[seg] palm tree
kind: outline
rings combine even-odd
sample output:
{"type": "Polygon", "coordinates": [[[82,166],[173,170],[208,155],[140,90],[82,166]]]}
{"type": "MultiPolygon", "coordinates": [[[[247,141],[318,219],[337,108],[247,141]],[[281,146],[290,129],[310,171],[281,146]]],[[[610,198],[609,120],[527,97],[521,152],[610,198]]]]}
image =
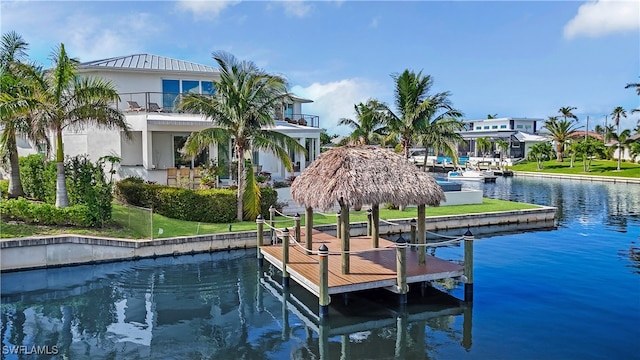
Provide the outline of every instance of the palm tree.
{"type": "Polygon", "coordinates": [[[62,42],[51,54],[53,68],[46,73],[39,90],[44,98],[34,114],[34,119],[45,125],[55,135],[56,143],[56,159],[57,170],[56,193],[56,207],[65,207],[69,205],[64,166],[64,153],[62,137],[63,130],[67,128],[81,128],[87,126],[95,126],[105,128],[114,128],[123,130],[127,136],[130,136],[129,127],[123,114],[117,109],[109,104],[120,100],[114,85],[109,81],[92,77],[79,77],[77,69],[79,61],[69,57],[62,42]]]}
{"type": "Polygon", "coordinates": [[[635,141],[630,144],[630,153],[631,159],[635,161],[636,158],[640,157],[640,142],[636,141],[635,141]]]}
{"type": "Polygon", "coordinates": [[[374,99],[372,99],[364,103],[360,103],[354,106],[356,115],[356,119],[341,118],[338,125],[345,125],[354,129],[349,138],[353,141],[362,144],[380,143],[384,142],[383,130],[385,105],[374,99]]]}
{"type": "Polygon", "coordinates": [[[543,162],[552,158],[553,156],[553,149],[551,145],[547,142],[541,142],[532,146],[529,150],[527,157],[531,160],[535,160],[537,163],[537,169],[542,171],[543,167],[543,162]]]}
{"type": "Polygon", "coordinates": [[[544,125],[549,132],[552,138],[555,143],[556,149],[556,158],[557,162],[563,162],[563,152],[565,144],[569,139],[569,136],[575,131],[575,127],[576,123],[572,121],[568,120],[560,120],[555,116],[551,116],[545,121],[544,125]]]}
{"type": "Polygon", "coordinates": [[[621,158],[622,154],[622,150],[620,146],[620,118],[626,118],[627,114],[623,107],[619,106],[615,108],[611,114],[613,120],[617,128],[618,139],[617,144],[618,142],[618,159],[617,170],[620,171],[621,158]]]}
{"type": "MultiPolygon", "coordinates": [[[[427,127],[418,134],[417,139],[418,145],[433,149],[435,155],[441,154],[452,158],[455,164],[458,164],[457,145],[464,141],[463,137],[458,132],[463,129],[464,124],[455,118],[449,118],[439,117],[428,123],[427,127]]],[[[423,160],[423,171],[426,171],[427,155],[423,160]]]]}
{"type": "Polygon", "coordinates": [[[26,59],[26,51],[28,44],[16,32],[8,32],[2,36],[2,41],[0,51],[0,87],[3,91],[0,95],[0,126],[4,129],[0,138],[0,149],[3,164],[8,158],[9,168],[9,182],[8,197],[16,198],[24,194],[19,168],[19,162],[16,138],[18,133],[25,135],[35,143],[39,143],[46,139],[43,128],[32,127],[35,123],[29,118],[29,113],[38,101],[33,91],[35,87],[33,81],[42,78],[42,73],[41,69],[31,64],[22,62],[26,59]]]}
{"type": "Polygon", "coordinates": [[[627,88],[635,88],[638,95],[640,95],[640,83],[629,83],[624,87],[627,88]]]}
{"type": "Polygon", "coordinates": [[[487,119],[496,119],[498,118],[498,114],[497,113],[495,114],[489,114],[487,115],[487,119]]]}
{"type": "Polygon", "coordinates": [[[568,118],[572,119],[576,121],[578,120],[578,118],[572,111],[578,109],[575,107],[568,106],[566,107],[562,107],[558,110],[561,115],[564,119],[566,122],[567,118],[568,118]]]}
{"type": "MultiPolygon", "coordinates": [[[[450,93],[446,92],[437,93],[432,95],[429,94],[433,81],[430,75],[423,76],[421,72],[416,73],[406,69],[402,74],[392,74],[395,84],[394,94],[396,113],[388,109],[385,129],[391,138],[397,139],[404,156],[408,159],[409,150],[413,143],[422,134],[424,140],[434,140],[434,134],[440,131],[447,131],[442,136],[448,136],[453,140],[459,137],[450,132],[453,127],[459,127],[453,123],[462,116],[461,112],[453,108],[449,99],[450,93]]],[[[440,144],[450,147],[452,141],[444,141],[440,144]]],[[[460,129],[464,125],[460,123],[460,129]]]]}
{"type": "Polygon", "coordinates": [[[249,150],[270,150],[281,160],[288,171],[293,171],[288,149],[305,153],[305,148],[294,139],[284,134],[264,128],[274,126],[273,114],[282,103],[290,99],[286,86],[286,80],[280,76],[268,74],[256,66],[253,62],[237,60],[233,55],[225,52],[214,52],[213,57],[220,67],[220,79],[214,81],[215,92],[213,96],[194,94],[185,94],[180,101],[179,108],[187,111],[204,115],[214,123],[212,127],[191,134],[185,143],[183,150],[186,154],[195,155],[211,144],[219,143],[226,144],[233,138],[238,162],[237,220],[242,222],[245,210],[250,217],[256,216],[259,208],[260,189],[256,186],[251,167],[245,172],[245,152],[249,150]],[[249,178],[245,185],[245,173],[249,178]]]}
{"type": "Polygon", "coordinates": [[[477,146],[478,150],[482,153],[482,159],[484,162],[485,153],[491,149],[491,141],[486,137],[482,137],[477,139],[477,146]]]}

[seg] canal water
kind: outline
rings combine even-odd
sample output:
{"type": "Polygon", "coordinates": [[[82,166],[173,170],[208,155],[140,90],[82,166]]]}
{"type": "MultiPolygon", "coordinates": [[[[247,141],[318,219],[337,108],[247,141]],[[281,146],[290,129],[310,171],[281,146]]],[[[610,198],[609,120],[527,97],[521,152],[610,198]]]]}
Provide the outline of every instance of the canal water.
{"type": "MultiPolygon", "coordinates": [[[[451,281],[437,284],[438,289],[412,287],[407,308],[397,307],[395,297],[386,291],[368,292],[333,298],[329,323],[314,322],[317,300],[295,285],[290,292],[281,292],[276,272],[266,266],[262,270],[275,276],[259,275],[254,250],[246,250],[1,274],[1,310],[2,358],[113,359],[438,359],[640,359],[640,185],[631,185],[517,177],[500,179],[494,184],[467,183],[463,187],[483,189],[485,196],[558,207],[558,229],[534,232],[484,235],[475,242],[475,296],[471,307],[457,300],[463,297],[462,285],[451,281]]],[[[456,261],[463,259],[461,246],[435,248],[435,255],[456,261]]]]}

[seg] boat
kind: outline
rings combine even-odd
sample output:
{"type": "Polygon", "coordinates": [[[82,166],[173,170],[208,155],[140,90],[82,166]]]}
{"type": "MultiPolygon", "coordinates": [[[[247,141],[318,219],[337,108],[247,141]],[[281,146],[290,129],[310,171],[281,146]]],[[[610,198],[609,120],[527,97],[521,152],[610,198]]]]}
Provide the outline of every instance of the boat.
{"type": "Polygon", "coordinates": [[[469,167],[463,169],[459,167],[455,170],[447,172],[447,176],[448,180],[455,180],[474,181],[491,182],[495,182],[497,177],[491,170],[480,170],[479,168],[469,167]]]}

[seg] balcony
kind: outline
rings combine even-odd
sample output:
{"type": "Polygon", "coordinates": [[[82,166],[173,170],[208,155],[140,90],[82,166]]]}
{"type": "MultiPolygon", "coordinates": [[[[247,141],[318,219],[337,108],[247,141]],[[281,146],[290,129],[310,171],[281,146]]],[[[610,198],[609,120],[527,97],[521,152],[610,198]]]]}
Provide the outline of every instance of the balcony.
{"type": "MultiPolygon", "coordinates": [[[[137,113],[174,113],[176,108],[175,103],[180,94],[176,93],[150,92],[137,92],[135,93],[119,93],[120,100],[115,106],[121,111],[126,114],[137,113]]],[[[290,117],[280,118],[281,116],[274,115],[274,120],[286,121],[289,123],[319,128],[319,116],[308,114],[291,114],[290,117]]]]}

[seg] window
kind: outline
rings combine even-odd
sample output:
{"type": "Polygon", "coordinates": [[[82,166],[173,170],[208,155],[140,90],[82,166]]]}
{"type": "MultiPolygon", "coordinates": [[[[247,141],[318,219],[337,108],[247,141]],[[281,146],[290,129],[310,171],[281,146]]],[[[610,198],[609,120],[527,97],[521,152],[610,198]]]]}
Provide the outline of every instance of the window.
{"type": "Polygon", "coordinates": [[[496,129],[499,127],[496,125],[492,125],[491,127],[492,129],[496,129]]]}
{"type": "Polygon", "coordinates": [[[522,129],[523,127],[523,125],[519,124],[520,125],[516,125],[517,130],[518,129],[522,129]]]}
{"type": "Polygon", "coordinates": [[[215,93],[215,89],[213,85],[213,82],[209,81],[202,81],[201,84],[202,90],[202,94],[205,94],[212,95],[215,93]]]}
{"type": "Polygon", "coordinates": [[[293,120],[293,104],[287,104],[286,103],[285,110],[284,114],[285,118],[288,118],[293,120]]]}
{"type": "Polygon", "coordinates": [[[174,166],[177,167],[183,166],[187,167],[192,168],[196,166],[202,166],[206,163],[209,158],[209,154],[208,149],[204,149],[202,152],[192,159],[190,156],[184,155],[179,151],[184,145],[188,137],[187,135],[176,135],[173,137],[174,153],[174,166]]]}
{"type": "Polygon", "coordinates": [[[506,129],[507,127],[507,125],[500,125],[500,129],[506,129]]]}
{"type": "Polygon", "coordinates": [[[179,80],[162,80],[163,103],[162,105],[163,109],[168,109],[170,110],[174,108],[174,104],[177,97],[180,92],[180,84],[179,80]]]}
{"type": "Polygon", "coordinates": [[[182,93],[190,93],[199,94],[200,92],[199,81],[187,80],[183,80],[182,83],[182,93]]]}
{"type": "Polygon", "coordinates": [[[490,126],[486,125],[487,126],[484,126],[485,131],[486,130],[490,129],[490,126]]]}
{"type": "Polygon", "coordinates": [[[170,110],[174,108],[177,96],[181,93],[185,93],[206,94],[211,95],[215,93],[215,89],[212,81],[184,80],[162,79],[163,105],[162,103],[163,109],[166,109],[170,110]]]}
{"type": "Polygon", "coordinates": [[[475,130],[482,130],[482,126],[477,126],[476,125],[475,130]]]}

